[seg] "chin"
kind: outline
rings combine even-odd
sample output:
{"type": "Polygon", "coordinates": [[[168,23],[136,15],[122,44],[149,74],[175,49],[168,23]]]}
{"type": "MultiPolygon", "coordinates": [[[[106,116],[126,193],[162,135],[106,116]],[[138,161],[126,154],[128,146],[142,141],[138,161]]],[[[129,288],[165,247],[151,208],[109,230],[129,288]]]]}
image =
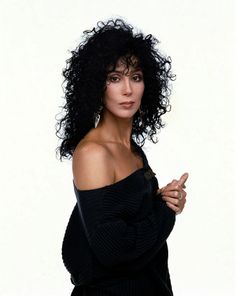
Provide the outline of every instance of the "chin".
{"type": "Polygon", "coordinates": [[[136,112],[129,112],[129,115],[127,111],[125,115],[124,113],[122,114],[116,114],[115,116],[122,119],[132,119],[134,116],[136,112]]]}
{"type": "Polygon", "coordinates": [[[115,117],[122,119],[132,119],[138,110],[137,110],[131,109],[133,110],[119,110],[117,113],[117,110],[108,110],[109,112],[110,113],[115,117]]]}

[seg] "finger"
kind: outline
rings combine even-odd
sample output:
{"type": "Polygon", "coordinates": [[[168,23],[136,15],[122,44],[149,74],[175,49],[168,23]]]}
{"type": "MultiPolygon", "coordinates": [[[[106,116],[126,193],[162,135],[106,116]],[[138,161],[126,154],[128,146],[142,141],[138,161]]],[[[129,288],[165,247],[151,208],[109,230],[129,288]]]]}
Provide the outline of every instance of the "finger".
{"type": "Polygon", "coordinates": [[[163,196],[166,196],[181,200],[181,199],[185,198],[187,194],[186,191],[182,190],[184,189],[176,190],[176,189],[174,190],[164,190],[162,193],[163,196]]]}
{"type": "Polygon", "coordinates": [[[182,187],[176,182],[175,182],[171,183],[171,184],[164,187],[162,191],[162,192],[166,191],[170,191],[175,190],[173,191],[178,191],[182,190],[182,187]]]}
{"type": "Polygon", "coordinates": [[[174,198],[173,198],[166,196],[162,196],[162,200],[165,200],[163,201],[168,202],[174,205],[175,207],[176,205],[179,209],[183,210],[184,207],[186,202],[186,198],[181,199],[181,200],[174,198]]]}
{"type": "MultiPolygon", "coordinates": [[[[181,178],[183,178],[185,174],[181,176],[180,180],[173,179],[171,183],[169,183],[165,186],[157,190],[157,194],[163,193],[169,191],[179,191],[186,188],[185,184],[180,185],[179,183],[181,180],[181,178]]],[[[178,194],[176,192],[176,198],[178,194]]],[[[184,183],[186,181],[185,179],[184,183]]]]}
{"type": "Polygon", "coordinates": [[[159,188],[156,193],[158,195],[162,193],[162,188],[159,188]]]}
{"type": "Polygon", "coordinates": [[[180,178],[178,182],[179,185],[183,187],[185,182],[187,181],[189,174],[188,173],[184,173],[180,178]]]}
{"type": "Polygon", "coordinates": [[[171,186],[171,189],[173,187],[172,183],[168,183],[165,187],[164,185],[163,187],[158,189],[158,193],[160,193],[166,190],[171,186]]]}
{"type": "Polygon", "coordinates": [[[181,210],[179,208],[168,202],[166,202],[166,205],[171,209],[177,214],[181,212],[181,210]]]}
{"type": "MultiPolygon", "coordinates": [[[[167,185],[163,187],[158,189],[157,192],[157,194],[163,193],[165,190],[174,190],[176,186],[176,185],[171,184],[173,183],[168,183],[167,185]]],[[[177,182],[176,179],[175,181],[177,182]]]]}
{"type": "Polygon", "coordinates": [[[178,180],[174,179],[173,179],[171,183],[172,184],[177,184],[178,182],[178,180]]]}
{"type": "Polygon", "coordinates": [[[166,190],[162,192],[162,195],[165,196],[177,199],[179,198],[179,191],[175,190],[166,190]]]}
{"type": "Polygon", "coordinates": [[[166,187],[161,187],[163,188],[158,188],[156,192],[157,196],[159,194],[162,194],[166,189],[166,187]]]}
{"type": "Polygon", "coordinates": [[[167,196],[163,196],[162,199],[167,202],[170,203],[175,206],[179,207],[181,203],[181,201],[175,198],[172,198],[167,196]]]}

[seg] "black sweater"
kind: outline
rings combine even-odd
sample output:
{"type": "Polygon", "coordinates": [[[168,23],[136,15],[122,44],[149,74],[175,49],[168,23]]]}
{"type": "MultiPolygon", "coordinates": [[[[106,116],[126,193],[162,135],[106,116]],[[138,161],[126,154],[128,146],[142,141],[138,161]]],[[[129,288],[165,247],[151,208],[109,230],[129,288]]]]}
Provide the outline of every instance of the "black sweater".
{"type": "Polygon", "coordinates": [[[75,286],[72,295],[120,295],[124,296],[145,295],[168,296],[173,295],[170,281],[167,261],[168,257],[168,251],[166,241],[175,223],[175,212],[168,208],[156,192],[158,188],[158,182],[148,163],[146,156],[141,147],[135,144],[137,152],[141,154],[144,163],[144,167],[135,171],[125,178],[113,184],[90,190],[78,190],[73,182],[77,202],[68,223],[62,246],[62,256],[64,264],[71,275],[72,282],[75,286]]]}

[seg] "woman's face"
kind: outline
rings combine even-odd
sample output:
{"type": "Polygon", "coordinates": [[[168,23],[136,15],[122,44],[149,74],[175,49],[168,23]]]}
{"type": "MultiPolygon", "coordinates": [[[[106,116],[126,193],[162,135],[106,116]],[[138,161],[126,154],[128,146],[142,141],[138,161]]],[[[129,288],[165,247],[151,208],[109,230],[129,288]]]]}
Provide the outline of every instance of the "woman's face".
{"type": "Polygon", "coordinates": [[[106,89],[103,97],[103,101],[106,111],[110,112],[114,115],[121,118],[132,118],[139,108],[143,94],[144,90],[144,85],[143,74],[140,68],[133,66],[128,67],[120,60],[119,60],[114,71],[108,72],[106,83],[106,89]]]}

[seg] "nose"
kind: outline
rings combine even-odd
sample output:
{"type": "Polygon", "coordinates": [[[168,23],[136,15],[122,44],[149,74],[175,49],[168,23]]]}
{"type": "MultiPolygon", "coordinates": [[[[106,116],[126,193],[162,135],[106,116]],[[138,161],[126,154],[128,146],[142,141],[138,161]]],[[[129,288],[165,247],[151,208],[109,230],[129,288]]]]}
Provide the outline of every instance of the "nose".
{"type": "Polygon", "coordinates": [[[124,84],[123,89],[124,95],[129,96],[132,94],[132,89],[129,77],[126,76],[124,80],[124,84]]]}

